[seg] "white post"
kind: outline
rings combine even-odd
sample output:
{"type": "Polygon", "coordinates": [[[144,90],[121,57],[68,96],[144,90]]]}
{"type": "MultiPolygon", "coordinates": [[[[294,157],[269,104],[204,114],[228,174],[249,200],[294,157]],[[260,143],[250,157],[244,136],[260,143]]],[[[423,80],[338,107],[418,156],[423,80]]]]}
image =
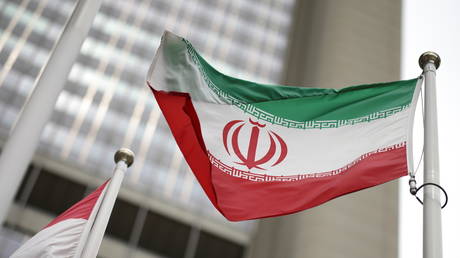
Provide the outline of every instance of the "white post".
{"type": "Polygon", "coordinates": [[[97,256],[112,210],[114,205],[126,171],[128,167],[134,162],[134,153],[128,149],[122,148],[116,152],[115,157],[116,166],[115,167],[113,176],[109,183],[101,205],[96,217],[85,246],[81,257],[86,258],[93,258],[97,256]]]}
{"type": "MultiPolygon", "coordinates": [[[[435,52],[425,52],[420,57],[419,62],[420,66],[423,70],[425,77],[425,99],[424,138],[424,183],[433,183],[440,184],[439,171],[439,159],[438,140],[437,117],[436,88],[436,70],[440,64],[440,58],[435,52]]],[[[441,216],[441,210],[440,193],[439,189],[431,185],[424,187],[423,208],[423,258],[442,258],[442,239],[441,216]]]]}
{"type": "Polygon", "coordinates": [[[52,113],[54,107],[58,96],[64,86],[71,68],[79,53],[82,44],[90,28],[96,14],[101,4],[102,0],[79,0],[76,5],[50,55],[46,64],[42,69],[35,83],[34,89],[23,108],[5,145],[3,146],[0,158],[0,226],[3,224],[14,197],[17,190],[39,142],[40,136],[43,129],[52,113]]]}

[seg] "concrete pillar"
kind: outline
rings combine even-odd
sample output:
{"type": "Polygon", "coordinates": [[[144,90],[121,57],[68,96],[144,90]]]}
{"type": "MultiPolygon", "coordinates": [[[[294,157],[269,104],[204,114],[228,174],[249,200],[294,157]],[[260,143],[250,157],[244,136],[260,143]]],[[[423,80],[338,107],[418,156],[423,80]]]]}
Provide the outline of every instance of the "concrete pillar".
{"type": "MultiPolygon", "coordinates": [[[[364,83],[398,80],[400,75],[401,4],[400,0],[383,1],[375,0],[298,0],[295,11],[289,51],[286,63],[284,83],[291,85],[303,85],[318,87],[336,88],[364,83]]],[[[248,257],[253,258],[278,258],[282,257],[297,258],[319,257],[390,258],[398,257],[398,191],[397,182],[391,182],[386,184],[341,197],[318,207],[296,214],[282,217],[262,220],[259,224],[258,230],[253,240],[248,257]]]]}

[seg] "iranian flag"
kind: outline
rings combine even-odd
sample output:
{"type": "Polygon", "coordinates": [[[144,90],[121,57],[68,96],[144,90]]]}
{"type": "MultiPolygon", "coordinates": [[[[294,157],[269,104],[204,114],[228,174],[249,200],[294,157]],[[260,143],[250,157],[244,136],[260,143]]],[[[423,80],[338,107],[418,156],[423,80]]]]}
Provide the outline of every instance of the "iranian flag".
{"type": "Polygon", "coordinates": [[[107,181],[92,193],[80,201],[58,216],[11,255],[11,258],[49,257],[80,257],[84,249],[87,239],[103,198],[106,186],[109,181],[107,181]]]}
{"type": "Polygon", "coordinates": [[[420,79],[346,87],[341,89],[305,88],[260,84],[227,76],[216,70],[203,59],[188,41],[169,32],[165,32],[148,75],[147,81],[187,162],[212,203],[228,220],[236,221],[288,214],[310,208],[342,195],[380,184],[406,175],[412,170],[411,135],[414,114],[420,83],[420,79]]]}

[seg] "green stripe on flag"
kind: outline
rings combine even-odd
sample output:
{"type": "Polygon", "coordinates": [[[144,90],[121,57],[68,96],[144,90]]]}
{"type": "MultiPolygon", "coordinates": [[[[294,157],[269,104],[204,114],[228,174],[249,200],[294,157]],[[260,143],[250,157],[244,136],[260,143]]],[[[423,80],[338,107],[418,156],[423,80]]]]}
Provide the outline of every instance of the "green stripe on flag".
{"type": "Polygon", "coordinates": [[[332,120],[341,121],[353,119],[369,121],[389,116],[406,108],[410,105],[416,85],[417,79],[383,83],[352,86],[340,89],[312,88],[272,85],[261,84],[235,78],[223,74],[215,69],[204,60],[188,41],[184,39],[188,52],[199,69],[208,86],[212,90],[222,99],[228,103],[234,104],[248,113],[267,113],[279,118],[300,122],[328,121],[332,120]],[[370,117],[375,119],[366,119],[370,117]]]}

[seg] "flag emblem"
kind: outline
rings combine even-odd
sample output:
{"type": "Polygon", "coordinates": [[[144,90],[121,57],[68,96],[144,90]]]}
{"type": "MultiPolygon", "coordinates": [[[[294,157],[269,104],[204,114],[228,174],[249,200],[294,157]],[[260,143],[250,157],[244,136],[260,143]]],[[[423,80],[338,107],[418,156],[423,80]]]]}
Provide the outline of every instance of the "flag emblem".
{"type": "Polygon", "coordinates": [[[225,149],[229,155],[232,155],[228,147],[231,146],[234,154],[241,161],[235,163],[246,166],[248,169],[257,168],[255,169],[266,170],[261,166],[274,160],[274,162],[271,167],[278,165],[285,159],[288,152],[287,146],[284,140],[276,133],[266,128],[266,124],[262,124],[254,121],[249,118],[248,123],[242,120],[234,120],[227,123],[223,129],[222,138],[225,149]],[[240,145],[240,133],[243,128],[250,126],[250,136],[246,154],[243,154],[240,145]],[[269,145],[268,149],[264,152],[264,155],[259,155],[258,148],[261,144],[259,138],[260,136],[268,138],[269,145]],[[280,150],[277,155],[277,148],[281,149],[280,150]],[[232,131],[230,136],[229,138],[230,131],[232,131]]]}

